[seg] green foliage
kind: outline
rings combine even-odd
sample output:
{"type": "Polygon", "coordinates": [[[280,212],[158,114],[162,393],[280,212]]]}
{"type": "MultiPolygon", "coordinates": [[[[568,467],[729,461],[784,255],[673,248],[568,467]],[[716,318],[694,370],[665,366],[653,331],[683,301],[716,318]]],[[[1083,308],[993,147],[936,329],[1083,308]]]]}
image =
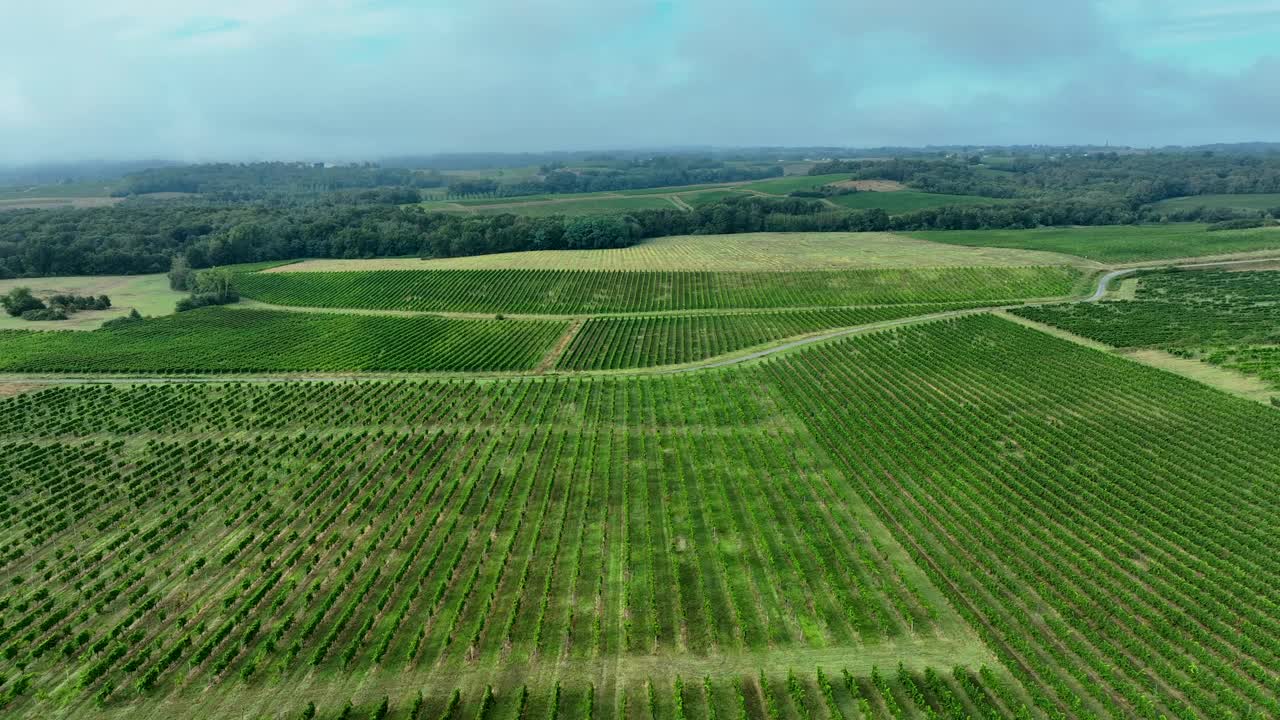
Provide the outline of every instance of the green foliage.
{"type": "Polygon", "coordinates": [[[0,331],[0,369],[36,372],[231,372],[378,370],[512,370],[533,368],[565,329],[564,322],[511,320],[501,322],[440,318],[308,313],[244,309],[209,308],[188,313],[112,324],[94,332],[50,332],[0,331]]]}
{"type": "Polygon", "coordinates": [[[1018,231],[1006,230],[971,230],[940,232],[912,232],[914,237],[948,244],[1050,251],[1080,256],[1104,262],[1126,262],[1232,253],[1280,247],[1280,231],[1267,228],[1211,232],[1202,224],[1171,224],[1161,225],[1110,227],[1060,227],[1018,231]]]}
{"type": "Polygon", "coordinates": [[[1280,271],[1234,272],[1200,270],[1142,274],[1136,300],[1068,305],[1031,306],[1015,310],[1016,314],[1118,347],[1154,347],[1254,374],[1280,387],[1280,322],[1276,310],[1280,303],[1280,271]]]}
{"type": "Polygon", "coordinates": [[[965,304],[951,305],[906,305],[877,307],[741,313],[710,315],[676,315],[590,318],[584,323],[557,364],[564,369],[620,369],[685,363],[717,356],[773,341],[826,329],[864,325],[894,319],[969,307],[965,304]]]}
{"type": "Polygon", "coordinates": [[[19,317],[28,312],[46,309],[45,303],[33,295],[29,287],[19,286],[12,289],[0,299],[0,303],[9,315],[19,317]]]}
{"type": "Polygon", "coordinates": [[[784,272],[685,272],[529,270],[460,270],[244,273],[236,281],[245,296],[277,305],[438,311],[570,314],[608,312],[645,312],[700,309],[799,307],[980,301],[1069,295],[1080,277],[1079,270],[1066,267],[981,267],[895,270],[886,269],[784,272]]]}
{"type": "Polygon", "coordinates": [[[919,328],[876,334],[787,354],[766,366],[841,470],[1025,688],[1036,712],[1017,716],[1072,716],[1089,707],[1096,716],[1129,716],[1133,707],[1149,707],[1147,716],[1212,717],[1228,704],[1244,715],[1275,716],[1280,695],[1259,685],[1280,652],[1269,590],[1280,576],[1280,559],[1269,550],[1277,508],[1271,501],[1280,475],[1280,415],[1185,379],[1084,348],[986,315],[919,328]]]}

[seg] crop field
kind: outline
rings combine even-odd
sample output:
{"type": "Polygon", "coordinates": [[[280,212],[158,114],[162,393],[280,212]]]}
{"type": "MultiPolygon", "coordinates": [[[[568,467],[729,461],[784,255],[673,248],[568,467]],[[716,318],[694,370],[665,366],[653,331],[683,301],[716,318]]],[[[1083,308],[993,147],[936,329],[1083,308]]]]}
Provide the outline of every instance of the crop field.
{"type": "Polygon", "coordinates": [[[905,317],[930,314],[969,307],[962,305],[910,305],[801,311],[782,311],[703,315],[679,315],[593,318],[586,321],[577,333],[556,366],[562,369],[587,370],[633,368],[681,364],[727,354],[778,340],[826,329],[866,325],[905,317]]]}
{"type": "Polygon", "coordinates": [[[1092,266],[1082,259],[1054,253],[1013,249],[972,247],[939,243],[888,233],[759,233],[660,237],[624,249],[532,251],[433,259],[397,258],[361,260],[321,259],[278,265],[264,271],[270,273],[321,271],[476,269],[637,270],[773,271],[830,270],[853,268],[881,268],[1070,265],[1092,266]]]}
{"type": "Polygon", "coordinates": [[[730,718],[747,702],[751,717],[806,716],[830,702],[855,709],[865,701],[875,717],[924,716],[947,703],[968,707],[1021,702],[1000,666],[849,485],[823,449],[757,369],[644,379],[190,385],[58,388],[0,401],[0,481],[5,484],[0,644],[5,700],[23,715],[148,717],[171,702],[201,702],[203,717],[296,713],[310,700],[335,717],[360,677],[358,701],[371,709],[381,695],[395,697],[398,713],[410,708],[413,690],[429,689],[438,718],[455,690],[472,706],[459,717],[485,712],[484,687],[495,688],[508,716],[542,717],[564,702],[569,717],[591,717],[582,705],[596,702],[603,717],[677,717],[686,691],[730,718]]]}
{"type": "Polygon", "coordinates": [[[867,336],[784,355],[766,367],[866,501],[1031,694],[1035,706],[1048,717],[1280,717],[1280,621],[1273,594],[1280,581],[1280,557],[1273,551],[1280,473],[1280,413],[1200,385],[987,316],[867,336]]]}
{"type": "Polygon", "coordinates": [[[1124,263],[1184,257],[1220,255],[1262,250],[1280,250],[1280,228],[1262,228],[1209,232],[1206,225],[1193,223],[1158,225],[1039,228],[1026,230],[920,231],[910,235],[937,242],[975,246],[1040,250],[1068,254],[1103,262],[1124,263]]]}
{"type": "Polygon", "coordinates": [[[968,268],[874,269],[816,272],[678,272],[539,270],[445,270],[281,273],[242,273],[237,280],[242,295],[264,302],[287,306],[467,312],[568,314],[746,308],[810,307],[879,304],[1000,301],[1005,299],[1064,296],[1082,288],[1086,276],[1074,267],[974,267],[968,268]]]}
{"type": "Polygon", "coordinates": [[[1190,196],[1167,199],[1153,204],[1154,208],[1168,211],[1191,210],[1202,207],[1252,211],[1272,211],[1280,208],[1280,193],[1259,193],[1257,194],[1218,194],[1190,196]]]}
{"type": "Polygon", "coordinates": [[[534,368],[568,326],[565,322],[522,320],[486,320],[309,313],[211,307],[90,332],[0,331],[0,372],[151,372],[156,373],[367,370],[371,371],[526,370],[534,368]]]}
{"type": "Polygon", "coordinates": [[[1155,348],[1255,375],[1280,389],[1280,274],[1276,271],[1234,272],[1202,270],[1141,275],[1134,300],[1074,305],[1053,305],[1019,308],[1015,312],[1023,317],[1059,327],[1079,335],[1121,348],[1155,348]]]}
{"type": "Polygon", "coordinates": [[[573,215],[578,216],[618,214],[638,210],[661,209],[674,210],[682,208],[662,194],[633,196],[604,197],[596,199],[550,200],[539,202],[529,202],[490,204],[470,208],[475,212],[495,214],[512,213],[529,216],[573,215]]]}
{"type": "Polygon", "coordinates": [[[1000,199],[968,195],[954,195],[902,190],[891,192],[860,192],[853,194],[830,197],[830,201],[842,207],[853,209],[882,209],[891,215],[938,207],[973,205],[989,205],[1008,202],[1000,199]]]}

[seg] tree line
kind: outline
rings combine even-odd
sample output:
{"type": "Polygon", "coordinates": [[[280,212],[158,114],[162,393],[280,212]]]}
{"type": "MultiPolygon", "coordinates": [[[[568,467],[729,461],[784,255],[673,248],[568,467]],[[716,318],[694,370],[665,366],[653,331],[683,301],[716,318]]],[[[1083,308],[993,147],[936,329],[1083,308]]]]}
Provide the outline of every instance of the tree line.
{"type": "Polygon", "coordinates": [[[981,155],[943,158],[897,158],[887,161],[865,160],[841,160],[818,163],[809,174],[850,173],[853,178],[895,180],[917,190],[950,194],[968,194],[988,197],[1057,200],[1075,198],[1104,203],[1119,203],[1135,211],[1147,204],[1174,197],[1210,194],[1280,193],[1280,154],[1246,154],[1201,151],[1121,154],[1114,152],[1068,153],[1048,156],[1015,155],[987,165],[981,155]]]}
{"type": "Polygon", "coordinates": [[[1160,220],[1229,220],[1218,211],[1182,211],[1175,218],[1118,202],[1029,199],[990,205],[933,208],[892,216],[882,210],[841,210],[816,199],[741,195],[700,206],[692,210],[643,210],[621,215],[580,217],[562,216],[473,215],[427,211],[418,206],[356,205],[306,205],[275,207],[259,205],[155,203],[75,210],[28,210],[0,213],[0,277],[161,273],[170,270],[172,258],[179,255],[190,268],[303,258],[359,258],[397,256],[448,257],[528,250],[623,248],[647,238],[671,235],[757,232],[904,231],[939,229],[1027,228],[1056,225],[1115,225],[1160,220]]]}

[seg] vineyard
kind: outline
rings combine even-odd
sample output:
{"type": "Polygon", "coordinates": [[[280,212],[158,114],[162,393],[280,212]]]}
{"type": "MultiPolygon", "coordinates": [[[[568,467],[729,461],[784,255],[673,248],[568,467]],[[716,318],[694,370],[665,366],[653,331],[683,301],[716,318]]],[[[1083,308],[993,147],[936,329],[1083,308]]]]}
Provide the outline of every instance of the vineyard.
{"type": "Polygon", "coordinates": [[[585,322],[556,366],[563,369],[587,370],[635,368],[686,363],[727,354],[773,341],[826,329],[864,325],[917,315],[923,315],[971,307],[963,304],[947,305],[908,305],[799,311],[756,312],[712,315],[678,315],[592,318],[585,322]]]}
{"type": "MultiPolygon", "coordinates": [[[[152,698],[188,698],[214,686],[233,708],[279,709],[282,693],[337,710],[351,696],[347,678],[376,677],[380,687],[456,688],[472,699],[490,684],[510,703],[523,685],[545,710],[556,677],[578,698],[590,680],[613,718],[617,702],[641,704],[660,682],[662,707],[671,707],[675,671],[695,688],[705,674],[767,679],[748,701],[758,708],[800,697],[785,685],[788,667],[804,675],[804,697],[816,703],[814,669],[823,664],[835,684],[846,669],[855,676],[836,699],[839,703],[932,712],[933,703],[1016,703],[1017,691],[984,700],[982,667],[995,661],[859,497],[808,431],[775,396],[762,369],[651,378],[222,385],[83,386],[46,390],[0,402],[2,508],[0,666],[7,702],[31,715],[117,711],[138,718],[152,698]]],[[[725,713],[738,714],[728,685],[715,691],[725,713]]]]}
{"type": "Polygon", "coordinates": [[[559,314],[609,313],[742,308],[822,307],[870,304],[965,302],[1067,296],[1086,285],[1082,271],[1069,267],[975,267],[971,268],[870,269],[817,272],[684,272],[536,270],[459,270],[241,273],[237,276],[241,294],[260,301],[288,306],[498,313],[559,314]]]}
{"type": "Polygon", "coordinates": [[[1259,718],[1280,716],[1280,616],[1276,612],[1275,589],[1280,583],[1280,557],[1273,551],[1280,477],[1280,414],[1197,384],[985,316],[914,329],[870,335],[792,354],[767,367],[853,485],[1029,692],[1036,707],[1049,717],[1259,718]]]}
{"type": "Polygon", "coordinates": [[[1026,318],[1060,327],[1071,332],[1121,348],[1152,347],[1246,372],[1280,388],[1280,271],[1233,272],[1231,271],[1158,272],[1141,276],[1135,300],[1076,305],[1064,304],[1018,308],[1014,312],[1026,318]]]}
{"type": "Polygon", "coordinates": [[[0,371],[59,372],[246,373],[264,371],[367,371],[526,370],[534,368],[568,326],[565,322],[521,320],[469,320],[425,316],[412,317],[328,314],[212,307],[89,332],[0,331],[0,371]]]}
{"type": "Polygon", "coordinates": [[[1045,227],[1028,230],[995,229],[991,230],[929,231],[912,232],[912,236],[936,242],[982,247],[1046,251],[1067,254],[1104,262],[1131,262],[1280,249],[1280,232],[1273,228],[1259,228],[1210,232],[1207,225],[1196,223],[1169,223],[1133,226],[1072,227],[1045,227]]]}

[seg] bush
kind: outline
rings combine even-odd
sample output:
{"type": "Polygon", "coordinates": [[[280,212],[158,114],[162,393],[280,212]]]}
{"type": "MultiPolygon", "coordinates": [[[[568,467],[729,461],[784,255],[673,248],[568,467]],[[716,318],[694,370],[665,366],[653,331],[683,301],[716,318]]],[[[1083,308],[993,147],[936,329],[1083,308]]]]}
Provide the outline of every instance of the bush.
{"type": "Polygon", "coordinates": [[[226,294],[212,293],[198,293],[182,299],[176,305],[176,312],[184,312],[202,307],[234,303],[239,300],[239,295],[234,290],[226,294]]]}
{"type": "Polygon", "coordinates": [[[52,308],[44,308],[28,310],[21,314],[21,319],[31,321],[57,321],[69,319],[66,311],[57,307],[52,308]]]}
{"type": "Polygon", "coordinates": [[[11,316],[20,317],[28,311],[44,309],[46,306],[44,302],[34,296],[29,287],[15,287],[6,295],[0,298],[0,302],[11,316]]]}
{"type": "Polygon", "coordinates": [[[131,311],[129,315],[111,319],[103,323],[101,328],[105,329],[114,328],[130,325],[143,320],[143,318],[136,308],[131,311]]]}
{"type": "Polygon", "coordinates": [[[1215,223],[1210,225],[1206,231],[1216,231],[1254,228],[1277,225],[1276,221],[1260,218],[1239,218],[1215,223]]]}

